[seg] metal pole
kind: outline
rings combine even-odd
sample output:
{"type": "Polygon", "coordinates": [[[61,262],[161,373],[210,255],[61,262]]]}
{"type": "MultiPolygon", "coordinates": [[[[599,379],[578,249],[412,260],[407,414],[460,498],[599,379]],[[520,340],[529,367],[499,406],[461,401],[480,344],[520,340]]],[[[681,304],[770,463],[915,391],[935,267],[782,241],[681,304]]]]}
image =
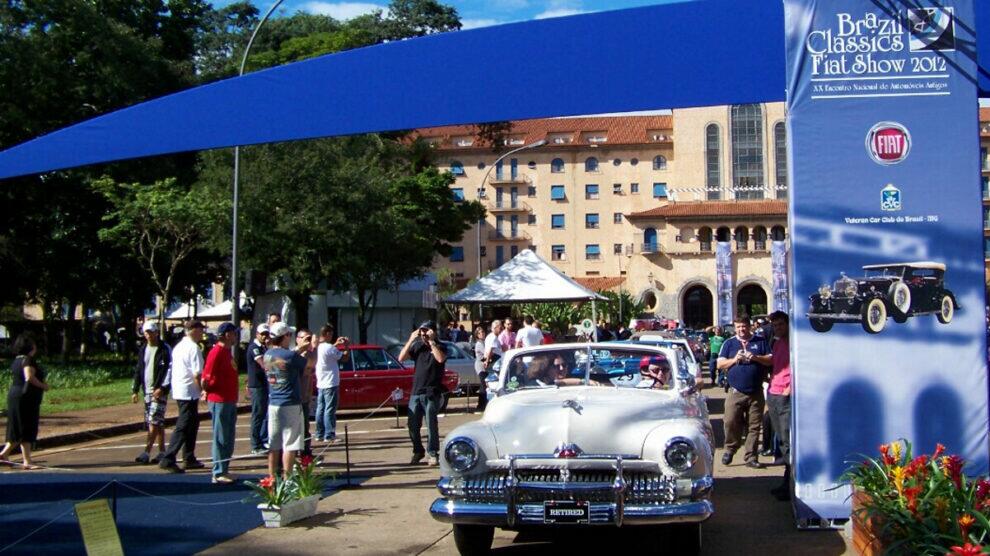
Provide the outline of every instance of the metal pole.
{"type": "Polygon", "coordinates": [[[597,327],[597,321],[596,302],[594,298],[592,298],[592,309],[593,331],[593,341],[596,342],[598,341],[597,327]]]}
{"type": "MultiPolygon", "coordinates": [[[[545,145],[548,142],[545,140],[541,140],[533,143],[516,148],[505,153],[497,158],[489,167],[478,189],[479,200],[492,171],[498,163],[507,157],[520,151],[545,145]]],[[[484,217],[478,221],[476,236],[477,258],[477,277],[480,278],[482,273],[481,250],[481,231],[484,221],[484,217]]]]}
{"type": "MultiPolygon", "coordinates": [[[[239,146],[235,146],[234,153],[233,188],[233,201],[232,250],[231,277],[231,319],[238,331],[238,337],[233,348],[236,362],[237,351],[240,341],[239,289],[238,282],[238,216],[239,194],[239,146]]],[[[239,69],[239,76],[243,76],[248,56],[254,41],[260,29],[283,0],[276,0],[255,27],[245,49],[239,69]]]]}
{"type": "Polygon", "coordinates": [[[346,486],[351,487],[351,466],[349,450],[349,424],[345,424],[345,453],[346,469],[345,473],[346,479],[346,486]]]}

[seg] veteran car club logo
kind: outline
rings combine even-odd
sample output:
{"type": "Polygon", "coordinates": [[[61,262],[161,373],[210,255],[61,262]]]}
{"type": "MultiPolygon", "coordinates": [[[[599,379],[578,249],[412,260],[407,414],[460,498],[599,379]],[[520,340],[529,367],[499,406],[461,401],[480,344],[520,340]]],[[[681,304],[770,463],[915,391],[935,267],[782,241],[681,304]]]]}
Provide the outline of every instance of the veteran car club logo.
{"type": "Polygon", "coordinates": [[[892,165],[903,161],[909,154],[911,146],[911,135],[905,126],[895,122],[880,122],[873,126],[869,131],[866,138],[866,148],[872,160],[880,165],[892,165]]]}
{"type": "Polygon", "coordinates": [[[887,184],[881,191],[881,209],[884,211],[899,211],[902,209],[901,190],[892,184],[887,184]]]}

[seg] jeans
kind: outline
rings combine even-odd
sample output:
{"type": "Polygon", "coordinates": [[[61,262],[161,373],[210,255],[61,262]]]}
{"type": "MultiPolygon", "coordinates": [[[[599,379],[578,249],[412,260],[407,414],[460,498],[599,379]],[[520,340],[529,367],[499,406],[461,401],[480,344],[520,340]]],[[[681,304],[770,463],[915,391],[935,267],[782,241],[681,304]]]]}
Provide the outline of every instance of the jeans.
{"type": "Polygon", "coordinates": [[[428,443],[426,452],[435,457],[439,455],[439,437],[437,417],[441,401],[441,394],[418,394],[411,396],[408,407],[408,417],[407,421],[410,438],[412,442],[414,454],[424,454],[420,431],[424,414],[427,419],[428,443]]]}
{"type": "Polygon", "coordinates": [[[199,426],[199,416],[198,411],[199,399],[195,400],[177,400],[178,416],[169,444],[161,461],[162,465],[174,464],[180,448],[182,449],[184,460],[188,462],[196,460],[195,453],[196,442],[199,426]]]}
{"type": "Polygon", "coordinates": [[[338,392],[339,386],[320,389],[318,395],[315,418],[316,422],[316,437],[318,440],[323,439],[334,439],[336,436],[335,432],[336,428],[336,413],[338,405],[338,392]]]}
{"type": "Polygon", "coordinates": [[[222,403],[218,402],[208,402],[209,408],[212,418],[213,431],[212,452],[212,458],[213,462],[212,473],[214,477],[227,474],[229,469],[229,461],[233,453],[235,440],[237,412],[237,404],[233,402],[222,403]]]}
{"type": "Polygon", "coordinates": [[[487,398],[487,378],[489,374],[486,370],[485,372],[478,374],[479,380],[478,400],[477,405],[477,411],[484,411],[487,406],[488,399],[487,398]]]}
{"type": "Polygon", "coordinates": [[[785,461],[789,463],[790,457],[790,436],[791,414],[791,400],[790,396],[769,394],[767,398],[767,404],[774,429],[780,445],[781,456],[785,461]]]}
{"type": "Polygon", "coordinates": [[[267,422],[268,406],[268,399],[269,395],[267,386],[266,387],[250,388],[251,400],[251,422],[250,437],[252,450],[263,450],[268,443],[268,426],[267,422]]]}
{"type": "Polygon", "coordinates": [[[725,450],[730,453],[734,453],[742,446],[744,430],[746,433],[744,458],[745,462],[758,461],[757,447],[759,440],[765,402],[762,389],[757,389],[753,394],[745,394],[731,387],[726,399],[724,420],[725,432],[725,450]]]}
{"type": "Polygon", "coordinates": [[[312,455],[310,429],[310,401],[306,401],[301,404],[303,421],[303,430],[304,446],[300,453],[302,455],[312,455]]]}

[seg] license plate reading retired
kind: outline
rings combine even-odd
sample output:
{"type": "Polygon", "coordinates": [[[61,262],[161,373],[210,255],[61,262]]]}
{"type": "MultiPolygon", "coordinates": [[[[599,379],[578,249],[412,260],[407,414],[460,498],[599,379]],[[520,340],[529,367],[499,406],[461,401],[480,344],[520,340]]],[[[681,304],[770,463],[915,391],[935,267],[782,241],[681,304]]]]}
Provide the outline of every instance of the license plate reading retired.
{"type": "Polygon", "coordinates": [[[585,524],[590,523],[590,518],[589,503],[586,501],[546,501],[544,504],[544,515],[545,523],[550,524],[585,524]]]}

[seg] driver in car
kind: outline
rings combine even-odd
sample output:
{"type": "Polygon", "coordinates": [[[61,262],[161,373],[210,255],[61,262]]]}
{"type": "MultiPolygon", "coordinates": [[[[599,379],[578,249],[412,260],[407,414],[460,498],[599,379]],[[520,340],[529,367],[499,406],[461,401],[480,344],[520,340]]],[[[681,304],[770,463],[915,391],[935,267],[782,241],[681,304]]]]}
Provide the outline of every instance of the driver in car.
{"type": "Polygon", "coordinates": [[[645,356],[641,359],[639,368],[640,376],[640,381],[636,386],[637,388],[660,389],[670,389],[672,385],[671,376],[672,372],[670,364],[666,357],[660,353],[659,355],[645,356]]]}

